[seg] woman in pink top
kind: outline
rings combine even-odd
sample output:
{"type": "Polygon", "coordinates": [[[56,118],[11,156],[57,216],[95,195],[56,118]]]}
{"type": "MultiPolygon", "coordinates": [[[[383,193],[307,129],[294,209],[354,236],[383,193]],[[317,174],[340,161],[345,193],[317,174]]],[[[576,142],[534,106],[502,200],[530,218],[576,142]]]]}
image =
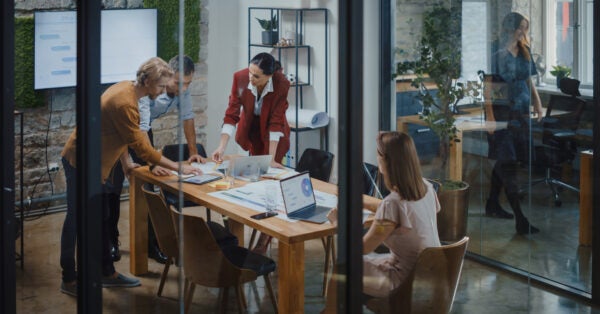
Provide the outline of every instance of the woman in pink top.
{"type": "MultiPolygon", "coordinates": [[[[392,192],[383,199],[376,211],[373,223],[363,238],[363,292],[369,296],[384,297],[390,294],[392,290],[400,286],[415,266],[419,254],[424,248],[441,246],[438,235],[436,215],[440,208],[436,193],[432,185],[423,178],[415,146],[411,137],[405,133],[397,132],[382,132],[376,137],[379,172],[383,175],[385,185],[392,192]],[[381,244],[389,248],[390,253],[380,254],[372,252],[381,244]]],[[[337,209],[333,209],[329,214],[330,222],[337,224],[337,209]]],[[[327,303],[328,310],[334,304],[327,303]]],[[[334,288],[336,284],[330,284],[329,288],[334,288]]],[[[329,296],[336,295],[328,293],[329,296]]]]}

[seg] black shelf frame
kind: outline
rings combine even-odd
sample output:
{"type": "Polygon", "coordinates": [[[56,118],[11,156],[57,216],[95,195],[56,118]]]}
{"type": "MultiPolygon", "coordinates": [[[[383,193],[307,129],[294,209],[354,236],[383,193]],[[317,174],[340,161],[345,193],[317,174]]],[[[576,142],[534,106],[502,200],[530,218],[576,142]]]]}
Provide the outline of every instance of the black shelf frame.
{"type": "Polygon", "coordinates": [[[297,164],[299,155],[299,133],[303,132],[320,130],[320,148],[329,151],[329,142],[328,133],[329,125],[318,128],[303,127],[298,124],[298,110],[303,108],[303,87],[312,86],[311,75],[311,45],[302,44],[298,44],[298,38],[305,40],[304,31],[301,26],[303,26],[305,14],[315,13],[322,13],[324,21],[324,61],[325,66],[324,71],[325,86],[324,95],[324,105],[325,113],[329,113],[329,53],[328,10],[324,8],[293,8],[271,7],[248,7],[247,27],[248,35],[248,62],[252,57],[252,48],[277,49],[277,59],[281,61],[281,54],[282,50],[295,49],[295,73],[298,79],[300,51],[306,49],[307,61],[307,82],[299,82],[291,84],[291,87],[295,88],[295,106],[296,110],[295,125],[290,126],[291,131],[294,132],[295,140],[295,158],[294,163],[297,164]],[[251,24],[254,11],[268,11],[271,18],[277,15],[279,24],[277,29],[281,31],[281,16],[282,12],[295,12],[295,32],[294,45],[284,46],[259,44],[251,42],[252,27],[251,24]]]}

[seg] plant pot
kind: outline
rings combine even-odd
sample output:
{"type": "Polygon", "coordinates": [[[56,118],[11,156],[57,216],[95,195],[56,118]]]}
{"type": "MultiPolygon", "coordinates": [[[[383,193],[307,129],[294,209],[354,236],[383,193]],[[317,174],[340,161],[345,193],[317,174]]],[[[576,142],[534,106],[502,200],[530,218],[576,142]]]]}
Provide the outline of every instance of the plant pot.
{"type": "Polygon", "coordinates": [[[441,210],[437,215],[437,224],[440,241],[445,242],[455,242],[461,239],[466,235],[467,229],[467,220],[469,197],[469,185],[464,181],[465,187],[454,190],[442,190],[438,191],[438,198],[441,206],[441,210]]]}
{"type": "Polygon", "coordinates": [[[274,45],[278,42],[279,38],[279,35],[278,31],[264,31],[261,33],[262,37],[262,44],[265,45],[274,45]]]}
{"type": "Polygon", "coordinates": [[[559,76],[556,76],[556,84],[558,89],[560,89],[560,81],[565,77],[561,75],[557,75],[559,76]]]}

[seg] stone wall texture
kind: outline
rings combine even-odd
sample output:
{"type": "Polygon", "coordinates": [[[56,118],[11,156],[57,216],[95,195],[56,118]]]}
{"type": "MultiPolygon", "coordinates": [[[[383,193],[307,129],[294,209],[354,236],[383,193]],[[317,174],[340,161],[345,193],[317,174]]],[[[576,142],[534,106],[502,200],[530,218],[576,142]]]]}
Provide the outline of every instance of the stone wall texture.
{"type": "MultiPolygon", "coordinates": [[[[76,119],[75,88],[64,88],[45,91],[46,103],[44,107],[23,110],[23,175],[24,200],[32,199],[34,204],[47,205],[46,200],[52,200],[51,204],[59,204],[64,202],[65,180],[60,154],[66,141],[76,125],[76,119]],[[50,173],[47,168],[53,163],[59,164],[59,171],[50,173]]],[[[203,13],[201,17],[201,44],[199,61],[196,65],[196,71],[193,82],[190,87],[194,106],[197,143],[206,144],[206,136],[204,129],[207,119],[205,112],[207,106],[206,61],[208,22],[208,14],[203,13]]],[[[75,1],[65,0],[15,0],[15,15],[20,16],[32,15],[35,10],[75,10],[75,1]]],[[[153,126],[156,148],[161,148],[167,144],[176,143],[178,125],[177,112],[168,114],[153,122],[153,126]]],[[[20,201],[20,139],[20,121],[17,117],[15,121],[15,150],[16,200],[20,201]]],[[[107,0],[102,1],[104,8],[143,8],[143,0],[107,0]]],[[[207,0],[201,1],[201,7],[206,6],[207,0]]]]}

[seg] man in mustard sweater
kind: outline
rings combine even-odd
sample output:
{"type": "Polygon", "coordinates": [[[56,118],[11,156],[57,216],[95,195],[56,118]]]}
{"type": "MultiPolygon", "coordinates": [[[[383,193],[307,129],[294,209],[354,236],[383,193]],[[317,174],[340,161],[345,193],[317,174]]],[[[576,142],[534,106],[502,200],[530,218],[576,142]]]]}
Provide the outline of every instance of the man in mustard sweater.
{"type": "MultiPolygon", "coordinates": [[[[101,173],[104,187],[111,184],[110,172],[119,159],[126,174],[138,165],[131,160],[127,148],[131,147],[140,158],[152,164],[156,164],[172,170],[179,170],[179,164],[164,157],[151,146],[143,132],[139,129],[139,121],[138,100],[145,96],[154,98],[163,93],[173,73],[165,61],[159,58],[152,58],[140,66],[137,72],[137,78],[135,82],[125,81],[112,85],[101,95],[101,143],[102,147],[101,162],[101,173]]],[[[61,251],[60,262],[62,269],[62,277],[61,292],[75,296],[77,293],[75,261],[76,235],[76,222],[75,215],[77,178],[76,159],[76,130],[74,130],[64,147],[62,154],[62,161],[65,172],[67,187],[67,213],[63,226],[61,238],[61,251]]],[[[110,241],[107,231],[107,207],[103,205],[103,234],[102,257],[103,287],[134,287],[140,285],[139,279],[127,277],[115,271],[110,252],[110,241]]],[[[182,173],[187,174],[201,174],[200,170],[188,165],[182,165],[182,173]]]]}

